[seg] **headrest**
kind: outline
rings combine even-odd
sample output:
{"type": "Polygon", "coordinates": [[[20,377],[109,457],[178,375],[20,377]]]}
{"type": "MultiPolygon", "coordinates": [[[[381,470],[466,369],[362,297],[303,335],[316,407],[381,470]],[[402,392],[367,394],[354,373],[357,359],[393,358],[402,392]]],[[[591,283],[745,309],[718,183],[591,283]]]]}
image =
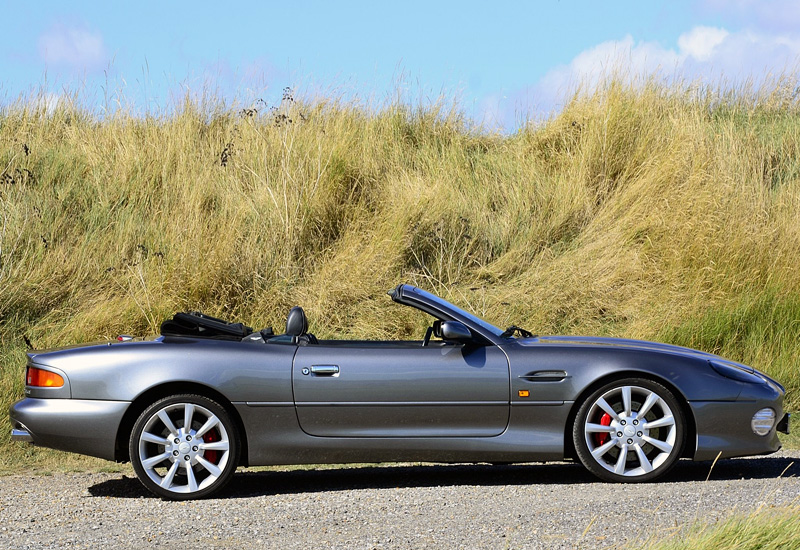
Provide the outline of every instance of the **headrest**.
{"type": "Polygon", "coordinates": [[[308,327],[307,319],[302,308],[298,306],[294,306],[289,312],[287,320],[285,334],[293,336],[299,336],[307,333],[308,327]]]}

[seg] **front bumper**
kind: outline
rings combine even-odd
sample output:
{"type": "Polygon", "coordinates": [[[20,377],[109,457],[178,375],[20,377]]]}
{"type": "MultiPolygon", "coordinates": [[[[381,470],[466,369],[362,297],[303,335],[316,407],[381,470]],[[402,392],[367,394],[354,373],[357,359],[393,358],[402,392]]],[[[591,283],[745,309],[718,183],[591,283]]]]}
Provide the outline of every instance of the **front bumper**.
{"type": "Polygon", "coordinates": [[[40,446],[112,460],[115,458],[115,446],[117,434],[122,418],[130,403],[117,401],[25,398],[13,404],[9,410],[12,427],[12,440],[27,442],[40,446]]]}
{"type": "Polygon", "coordinates": [[[785,428],[788,433],[788,416],[781,411],[780,402],[755,401],[751,402],[691,402],[690,405],[696,421],[696,445],[693,460],[712,460],[716,458],[728,458],[740,456],[750,456],[770,454],[779,450],[781,446],[777,433],[785,428]],[[760,436],[753,433],[750,422],[756,411],[767,406],[772,407],[781,419],[766,436],[760,436]]]}

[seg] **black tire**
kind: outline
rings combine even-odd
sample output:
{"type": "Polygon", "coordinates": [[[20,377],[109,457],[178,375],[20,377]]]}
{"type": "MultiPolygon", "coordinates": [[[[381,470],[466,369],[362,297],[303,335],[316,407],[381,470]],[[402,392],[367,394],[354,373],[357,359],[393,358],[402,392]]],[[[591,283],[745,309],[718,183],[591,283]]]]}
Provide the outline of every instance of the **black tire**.
{"type": "Polygon", "coordinates": [[[137,477],[148,490],[164,499],[183,500],[204,498],[220,490],[230,481],[238,464],[240,449],[240,441],[237,427],[224,407],[207,397],[191,394],[180,394],[161,399],[145,409],[135,423],[129,441],[130,458],[137,477]],[[187,416],[189,427],[185,427],[187,416]]]}
{"type": "Polygon", "coordinates": [[[649,379],[630,378],[615,381],[605,385],[594,392],[583,402],[576,416],[573,428],[573,441],[579,459],[587,469],[602,480],[623,483],[652,481],[664,475],[676,464],[682,453],[686,430],[685,421],[680,404],[672,392],[662,385],[649,379]]]}

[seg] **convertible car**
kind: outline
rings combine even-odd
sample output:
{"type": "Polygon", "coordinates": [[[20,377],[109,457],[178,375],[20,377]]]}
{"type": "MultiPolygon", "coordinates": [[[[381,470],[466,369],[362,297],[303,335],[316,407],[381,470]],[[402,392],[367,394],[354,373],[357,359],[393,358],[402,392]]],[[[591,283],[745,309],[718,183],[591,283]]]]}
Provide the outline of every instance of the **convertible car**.
{"type": "Polygon", "coordinates": [[[116,461],[131,461],[139,480],[153,493],[169,500],[208,497],[228,483],[238,466],[406,461],[503,463],[576,459],[603,481],[640,483],[661,477],[682,457],[697,460],[772,453],[781,448],[776,431],[789,432],[789,416],[783,412],[784,387],[755,369],[705,352],[651,342],[608,338],[536,336],[515,325],[504,331],[424,290],[403,283],[388,293],[395,302],[418,309],[430,322],[421,341],[318,340],[311,334],[302,308],[291,308],[283,335],[268,329],[258,331],[197,313],[179,313],[162,325],[159,338],[139,341],[120,336],[118,342],[28,353],[25,398],[11,406],[12,439],[116,461]]]}

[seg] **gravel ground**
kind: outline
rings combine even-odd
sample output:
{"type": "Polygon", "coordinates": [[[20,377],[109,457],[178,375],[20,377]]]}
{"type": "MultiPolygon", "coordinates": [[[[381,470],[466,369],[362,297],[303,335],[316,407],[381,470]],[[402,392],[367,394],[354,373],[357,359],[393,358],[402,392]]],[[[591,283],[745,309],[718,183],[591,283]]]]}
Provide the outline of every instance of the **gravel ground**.
{"type": "Polygon", "coordinates": [[[198,543],[210,548],[333,548],[352,549],[395,548],[612,548],[646,538],[668,536],[681,526],[728,517],[732,512],[747,513],[759,507],[799,502],[800,451],[788,451],[765,457],[719,461],[705,483],[711,463],[681,462],[661,484],[619,485],[597,482],[579,465],[564,463],[498,466],[438,465],[365,466],[302,471],[239,472],[219,498],[181,503],[162,501],[149,495],[136,479],[123,474],[93,473],[0,477],[0,549],[184,547],[198,543]]]}

